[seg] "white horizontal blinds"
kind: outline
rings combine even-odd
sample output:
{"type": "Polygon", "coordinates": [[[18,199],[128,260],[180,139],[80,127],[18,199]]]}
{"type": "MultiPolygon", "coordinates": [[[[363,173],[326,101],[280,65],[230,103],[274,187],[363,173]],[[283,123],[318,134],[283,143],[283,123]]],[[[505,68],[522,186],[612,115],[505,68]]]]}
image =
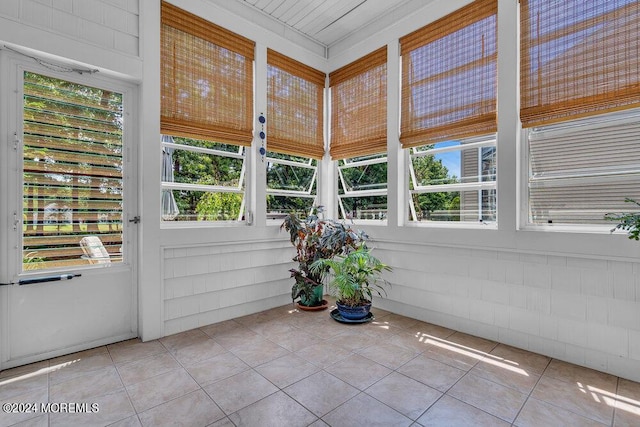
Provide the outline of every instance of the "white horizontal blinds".
{"type": "Polygon", "coordinates": [[[314,69],[268,48],[267,53],[268,104],[267,115],[268,150],[276,152],[318,159],[322,158],[324,154],[323,121],[323,97],[325,82],[325,73],[314,69]]]}
{"type": "Polygon", "coordinates": [[[383,47],[335,71],[330,74],[331,100],[331,138],[330,151],[331,157],[335,160],[386,152],[387,145],[387,47],[383,47]]]}
{"type": "Polygon", "coordinates": [[[81,238],[87,235],[97,235],[117,262],[121,260],[123,205],[122,119],[122,95],[117,93],[32,73],[24,72],[23,144],[23,268],[27,270],[74,266],[88,264],[88,260],[82,259],[81,238]]]}
{"type": "Polygon", "coordinates": [[[521,0],[521,120],[525,128],[628,108],[640,105],[640,3],[636,0],[570,0],[560,1],[538,0],[521,0]]]}
{"type": "Polygon", "coordinates": [[[528,134],[530,172],[529,183],[530,222],[535,223],[569,223],[573,224],[590,223],[604,223],[604,215],[609,212],[626,211],[634,207],[624,201],[626,197],[640,200],[640,127],[640,112],[615,113],[595,119],[583,119],[563,124],[529,129],[528,134]]]}
{"type": "Polygon", "coordinates": [[[187,137],[247,146],[251,145],[253,128],[253,66],[255,43],[238,35],[167,3],[162,1],[161,16],[161,133],[169,135],[187,137]]]}
{"type": "Polygon", "coordinates": [[[478,0],[400,39],[402,60],[401,110],[401,131],[400,140],[404,148],[413,147],[448,140],[488,134],[496,132],[497,44],[496,36],[497,14],[497,0],[478,0]]]}

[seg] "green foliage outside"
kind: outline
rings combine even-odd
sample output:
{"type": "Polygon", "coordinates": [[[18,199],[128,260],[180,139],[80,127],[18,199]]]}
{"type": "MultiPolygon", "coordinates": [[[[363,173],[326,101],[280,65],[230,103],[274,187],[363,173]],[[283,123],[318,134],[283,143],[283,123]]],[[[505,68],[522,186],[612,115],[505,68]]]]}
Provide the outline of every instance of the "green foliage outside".
{"type": "MultiPolygon", "coordinates": [[[[616,221],[619,223],[610,231],[614,232],[617,228],[628,232],[628,239],[636,240],[640,240],[640,211],[636,211],[617,214],[607,214],[605,218],[612,221],[616,221]]],[[[624,200],[629,203],[635,204],[640,209],[640,203],[632,199],[628,198],[624,200]]]]}
{"type": "MultiPolygon", "coordinates": [[[[415,208],[419,218],[426,220],[436,219],[440,220],[445,219],[452,221],[460,221],[460,197],[459,192],[440,192],[438,193],[425,193],[412,195],[415,208]],[[451,212],[444,218],[434,218],[435,213],[442,212],[451,212]]],[[[432,155],[417,157],[412,159],[415,173],[420,182],[425,182],[441,184],[451,184],[458,183],[459,179],[455,176],[449,176],[449,170],[443,165],[441,160],[437,159],[432,155]]]]}

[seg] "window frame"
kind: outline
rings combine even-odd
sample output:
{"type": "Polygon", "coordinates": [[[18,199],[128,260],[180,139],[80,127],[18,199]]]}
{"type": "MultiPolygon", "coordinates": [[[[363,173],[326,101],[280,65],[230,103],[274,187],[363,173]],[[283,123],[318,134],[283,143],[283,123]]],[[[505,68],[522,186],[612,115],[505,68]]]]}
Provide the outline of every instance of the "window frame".
{"type": "Polygon", "coordinates": [[[0,268],[6,262],[6,270],[12,281],[35,276],[40,276],[47,273],[73,270],[82,271],[93,271],[104,268],[120,270],[134,268],[137,244],[136,233],[129,220],[138,214],[138,187],[137,182],[140,178],[137,166],[138,146],[135,142],[139,127],[137,119],[138,86],[112,75],[92,72],[66,72],[53,69],[44,65],[38,65],[17,54],[1,50],[0,55],[0,70],[9,78],[0,83],[0,90],[5,90],[12,95],[0,98],[0,104],[8,110],[5,123],[7,132],[12,132],[11,147],[7,144],[6,151],[0,151],[6,155],[3,165],[15,164],[15,173],[9,173],[4,187],[0,185],[0,191],[5,191],[7,206],[0,215],[0,219],[6,215],[11,228],[7,230],[5,242],[1,243],[0,254],[4,251],[7,255],[5,261],[0,262],[0,268]],[[24,239],[22,215],[24,195],[23,165],[24,153],[23,149],[24,119],[24,72],[33,73],[78,84],[116,92],[122,95],[122,107],[123,127],[121,140],[123,145],[122,160],[123,169],[122,218],[122,260],[111,264],[101,263],[30,270],[23,268],[23,253],[24,239]]]}
{"type": "MultiPolygon", "coordinates": [[[[312,207],[317,205],[318,197],[317,192],[318,184],[318,165],[319,161],[317,159],[315,166],[313,163],[315,159],[311,158],[307,158],[307,163],[297,162],[294,160],[280,159],[270,156],[268,151],[264,160],[267,164],[272,163],[308,169],[312,169],[314,172],[308,189],[304,191],[272,189],[268,185],[265,179],[265,192],[267,196],[271,195],[272,196],[299,198],[306,198],[313,199],[312,203],[312,207]],[[314,188],[317,190],[314,192],[314,188]]],[[[269,218],[269,216],[274,214],[269,212],[268,205],[266,209],[267,222],[270,223],[280,222],[280,218],[269,218]]]]}
{"type": "Polygon", "coordinates": [[[562,122],[527,128],[521,128],[521,178],[520,193],[522,194],[519,219],[523,230],[536,231],[589,233],[611,233],[614,223],[604,223],[600,224],[590,223],[536,223],[531,221],[530,180],[550,182],[554,185],[561,186],[563,181],[568,183],[584,178],[586,184],[593,184],[603,182],[598,179],[613,177],[615,184],[624,183],[636,183],[640,177],[640,170],[633,171],[613,168],[610,173],[603,172],[587,174],[569,173],[563,176],[558,173],[536,179],[532,178],[531,159],[529,143],[531,133],[536,132],[563,133],[568,131],[573,139],[575,132],[595,130],[609,123],[627,124],[637,123],[640,118],[640,108],[613,112],[608,112],[598,115],[578,118],[562,122]]]}
{"type": "Polygon", "coordinates": [[[387,168],[387,178],[384,183],[384,188],[361,190],[347,190],[346,180],[342,171],[345,169],[376,164],[388,163],[388,156],[386,151],[381,153],[373,154],[341,159],[334,161],[336,170],[337,182],[336,198],[339,220],[348,220],[355,223],[366,224],[374,224],[387,225],[389,204],[388,195],[388,165],[387,168]],[[345,210],[342,200],[361,197],[373,197],[376,196],[383,196],[387,197],[387,206],[383,219],[363,219],[350,217],[345,210]],[[354,160],[362,157],[366,158],[362,160],[354,160]],[[341,185],[344,193],[340,194],[341,185]],[[380,157],[367,158],[365,157],[380,156],[380,157]]]}
{"type": "Polygon", "coordinates": [[[461,144],[447,147],[442,147],[425,150],[419,150],[422,146],[411,147],[403,150],[407,155],[408,180],[406,189],[408,197],[408,214],[405,218],[405,225],[426,227],[435,226],[462,228],[488,227],[494,229],[498,229],[498,206],[496,202],[496,221],[486,221],[482,219],[482,196],[480,192],[479,200],[478,221],[418,221],[412,195],[433,193],[450,192],[477,191],[494,190],[497,198],[497,133],[489,135],[457,139],[461,144]],[[478,150],[478,166],[481,173],[481,160],[482,149],[490,147],[495,149],[496,172],[492,181],[482,181],[483,175],[479,172],[477,181],[448,184],[418,185],[413,163],[413,158],[450,152],[462,152],[466,150],[474,149],[478,150]],[[413,185],[413,189],[408,188],[413,185]]]}
{"type": "Polygon", "coordinates": [[[171,220],[163,220],[161,214],[161,226],[169,228],[174,228],[215,225],[229,226],[246,224],[246,219],[247,203],[246,185],[247,179],[247,152],[249,148],[238,144],[238,152],[225,151],[201,147],[163,141],[160,146],[170,148],[174,150],[174,152],[178,150],[243,160],[238,185],[233,187],[229,186],[183,183],[161,181],[161,190],[178,191],[197,191],[209,193],[227,193],[242,194],[242,202],[237,220],[222,220],[218,221],[208,220],[181,220],[177,221],[171,220]]]}

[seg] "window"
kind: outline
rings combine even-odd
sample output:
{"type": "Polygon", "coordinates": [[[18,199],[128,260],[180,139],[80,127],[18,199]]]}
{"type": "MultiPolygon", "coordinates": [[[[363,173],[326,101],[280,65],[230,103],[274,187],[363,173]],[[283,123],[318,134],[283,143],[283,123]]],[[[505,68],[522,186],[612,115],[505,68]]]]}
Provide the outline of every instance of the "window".
{"type": "Polygon", "coordinates": [[[266,158],[267,166],[267,219],[280,219],[288,213],[294,213],[303,218],[309,215],[316,204],[317,184],[317,160],[277,153],[269,152],[266,158]]]}
{"type": "Polygon", "coordinates": [[[267,83],[268,87],[267,134],[267,217],[272,219],[279,218],[288,213],[294,212],[303,217],[309,214],[316,201],[317,160],[322,158],[324,154],[323,117],[325,74],[268,48],[267,55],[267,83]]]}
{"type": "Polygon", "coordinates": [[[579,119],[558,124],[530,128],[526,130],[529,158],[528,191],[529,206],[527,222],[531,224],[607,224],[609,229],[611,224],[604,219],[605,214],[612,212],[629,211],[633,206],[625,201],[626,197],[640,201],[640,143],[640,109],[607,114],[591,118],[579,119]]]}
{"type": "Polygon", "coordinates": [[[342,159],[338,163],[338,198],[339,218],[346,219],[383,220],[387,219],[387,157],[385,153],[381,154],[342,159]]]}
{"type": "Polygon", "coordinates": [[[488,137],[451,141],[411,148],[409,168],[410,188],[409,221],[433,221],[486,222],[495,222],[497,205],[496,192],[496,141],[494,136],[488,137]]]}
{"type": "Polygon", "coordinates": [[[387,213],[387,52],[386,46],[335,71],[330,74],[331,100],[331,139],[330,152],[332,159],[338,161],[338,199],[339,217],[345,219],[386,219],[387,213]]]}
{"type": "Polygon", "coordinates": [[[536,225],[545,224],[583,225],[604,223],[604,215],[609,212],[630,209],[624,198],[640,198],[637,182],[640,177],[640,158],[638,110],[632,108],[640,106],[640,61],[637,52],[640,41],[640,3],[628,0],[598,1],[594,0],[553,2],[537,0],[523,0],[521,4],[521,120],[523,125],[528,163],[527,171],[528,209],[527,223],[536,225]]]}
{"type": "Polygon", "coordinates": [[[251,145],[253,129],[253,64],[255,43],[163,1],[161,11],[161,129],[163,134],[162,219],[166,221],[238,221],[243,219],[245,172],[244,149],[251,145]]]}
{"type": "Polygon", "coordinates": [[[244,212],[245,157],[244,153],[245,147],[194,139],[164,136],[163,141],[163,178],[162,182],[163,196],[163,220],[186,221],[242,221],[244,212]],[[168,166],[170,173],[164,173],[168,166]]]}
{"type": "Polygon", "coordinates": [[[401,96],[401,144],[410,153],[409,176],[409,221],[440,221],[468,223],[496,222],[496,130],[497,45],[496,40],[497,1],[493,0],[478,0],[402,38],[401,37],[402,73],[401,96]]]}
{"type": "Polygon", "coordinates": [[[30,72],[23,72],[23,160],[22,167],[23,189],[23,228],[22,232],[23,270],[50,269],[87,265],[91,263],[83,254],[81,240],[86,236],[98,236],[111,258],[111,262],[122,262],[124,169],[123,162],[123,94],[30,72]]]}

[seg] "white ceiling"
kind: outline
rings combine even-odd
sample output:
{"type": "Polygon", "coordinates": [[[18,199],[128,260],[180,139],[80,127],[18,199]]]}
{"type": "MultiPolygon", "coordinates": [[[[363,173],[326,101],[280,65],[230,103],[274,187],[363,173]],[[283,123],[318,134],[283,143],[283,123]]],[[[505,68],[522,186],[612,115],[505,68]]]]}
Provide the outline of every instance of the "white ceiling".
{"type": "MultiPolygon", "coordinates": [[[[401,8],[414,0],[233,0],[238,7],[233,8],[237,12],[253,13],[258,12],[293,29],[327,48],[344,38],[386,16],[399,13],[406,14],[410,13],[411,8],[401,8]]],[[[220,1],[212,0],[221,5],[230,6],[231,0],[220,1]]]]}

